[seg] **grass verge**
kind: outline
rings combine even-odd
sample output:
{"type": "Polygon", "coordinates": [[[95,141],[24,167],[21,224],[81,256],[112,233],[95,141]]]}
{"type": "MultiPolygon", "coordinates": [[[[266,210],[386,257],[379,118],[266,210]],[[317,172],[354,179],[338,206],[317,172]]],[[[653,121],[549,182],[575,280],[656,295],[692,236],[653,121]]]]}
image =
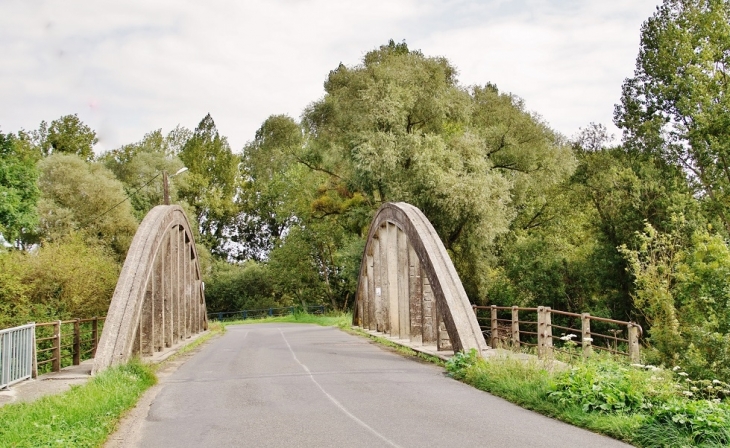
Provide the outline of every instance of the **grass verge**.
{"type": "Polygon", "coordinates": [[[730,442],[730,406],[728,385],[721,382],[692,381],[681,369],[667,370],[652,366],[628,365],[609,358],[599,357],[577,362],[567,368],[556,369],[553,365],[535,360],[527,362],[510,356],[499,356],[482,360],[474,353],[459,353],[446,364],[447,371],[455,378],[531,410],[642,447],[652,448],[667,447],[714,447],[727,446],[730,442]]]}
{"type": "Polygon", "coordinates": [[[268,317],[259,319],[253,319],[226,321],[224,323],[225,326],[232,325],[247,324],[270,323],[278,323],[282,322],[293,323],[301,323],[314,324],[322,326],[336,326],[341,328],[345,328],[351,326],[353,316],[349,313],[312,314],[302,312],[281,316],[268,317]]]}
{"type": "Polygon", "coordinates": [[[134,406],[143,392],[156,383],[153,367],[134,361],[126,365],[110,368],[89,380],[85,385],[76,386],[62,394],[47,396],[31,403],[8,404],[0,408],[0,447],[99,447],[115,429],[118,421],[126,411],[134,406]]]}

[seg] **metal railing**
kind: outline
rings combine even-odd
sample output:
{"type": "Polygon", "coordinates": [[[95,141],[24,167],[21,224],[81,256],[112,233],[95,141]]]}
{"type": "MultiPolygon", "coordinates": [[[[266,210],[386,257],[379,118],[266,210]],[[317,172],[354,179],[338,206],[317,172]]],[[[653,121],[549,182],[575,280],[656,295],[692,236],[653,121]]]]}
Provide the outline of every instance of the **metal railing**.
{"type": "Polygon", "coordinates": [[[270,317],[290,315],[295,313],[298,309],[303,310],[310,314],[324,314],[325,310],[325,305],[314,305],[303,308],[299,307],[291,307],[269,308],[223,312],[216,312],[208,313],[208,318],[211,320],[225,321],[223,320],[236,320],[259,319],[270,317]]]}
{"type": "Polygon", "coordinates": [[[38,373],[39,368],[44,373],[49,371],[56,372],[69,365],[79,365],[84,359],[94,358],[105,317],[96,317],[84,319],[75,319],[34,324],[36,328],[36,355],[37,363],[33,373],[34,378],[38,373]]]}
{"type": "Polygon", "coordinates": [[[615,355],[627,356],[632,362],[640,362],[640,348],[639,339],[643,332],[641,326],[636,323],[592,316],[588,313],[575,313],[553,310],[549,307],[526,308],[522,307],[478,306],[474,305],[473,308],[484,334],[492,347],[501,347],[508,346],[517,351],[522,345],[536,347],[539,358],[551,357],[555,350],[575,357],[578,353],[574,348],[581,347],[580,353],[582,357],[587,357],[594,349],[609,352],[615,355]],[[553,329],[562,330],[562,336],[554,336],[553,329]],[[599,332],[596,327],[600,325],[610,335],[599,332]],[[534,316],[534,320],[525,319],[525,315],[534,316]],[[553,316],[556,316],[560,323],[553,323],[553,316]],[[573,327],[579,320],[581,329],[573,327]],[[594,343],[594,338],[598,339],[604,343],[594,343]],[[592,331],[591,321],[596,322],[592,331]],[[504,317],[509,311],[509,318],[504,317]]]}
{"type": "Polygon", "coordinates": [[[33,371],[35,357],[34,354],[35,324],[31,323],[23,326],[0,330],[0,389],[4,389],[18,382],[31,378],[33,371]]]}

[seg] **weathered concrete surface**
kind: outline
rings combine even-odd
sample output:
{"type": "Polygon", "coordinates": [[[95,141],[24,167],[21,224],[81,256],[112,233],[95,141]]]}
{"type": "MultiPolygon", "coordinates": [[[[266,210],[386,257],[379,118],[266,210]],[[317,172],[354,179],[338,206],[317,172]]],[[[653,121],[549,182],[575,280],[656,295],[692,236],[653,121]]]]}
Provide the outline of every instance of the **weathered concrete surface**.
{"type": "Polygon", "coordinates": [[[378,211],[372,222],[363,254],[353,318],[354,325],[426,345],[434,345],[439,350],[454,351],[476,349],[480,354],[489,349],[483,336],[463,286],[446,250],[432,225],[420,210],[408,203],[385,203],[378,211]]]}
{"type": "Polygon", "coordinates": [[[427,446],[450,447],[580,447],[607,448],[628,446],[617,441],[585,431],[520,408],[503,400],[446,377],[442,368],[403,357],[359,337],[331,328],[292,324],[256,324],[228,327],[227,333],[205,347],[161,383],[159,393],[138,410],[141,415],[124,438],[114,434],[114,446],[165,447],[249,446],[254,447],[410,447],[427,446]]]}
{"type": "Polygon", "coordinates": [[[142,222],[132,242],[113,296],[97,350],[92,374],[113,365],[126,362],[133,354],[148,356],[174,346],[193,335],[207,329],[207,322],[204,295],[202,289],[197,253],[189,223],[182,208],[174,204],[154,207],[142,222]]]}
{"type": "Polygon", "coordinates": [[[90,377],[93,360],[87,360],[76,366],[70,366],[62,369],[58,372],[54,372],[41,375],[34,379],[30,379],[16,384],[12,386],[7,390],[0,391],[0,406],[7,404],[14,403],[29,402],[34,401],[44,396],[61,393],[69,390],[71,386],[84,384],[90,377]]]}

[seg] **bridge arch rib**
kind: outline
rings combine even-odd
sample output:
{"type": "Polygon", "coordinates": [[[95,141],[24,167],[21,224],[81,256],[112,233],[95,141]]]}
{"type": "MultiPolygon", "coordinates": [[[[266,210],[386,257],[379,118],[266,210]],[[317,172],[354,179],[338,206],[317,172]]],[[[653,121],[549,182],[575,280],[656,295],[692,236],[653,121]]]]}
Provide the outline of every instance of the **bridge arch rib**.
{"type": "Polygon", "coordinates": [[[151,356],[175,345],[197,333],[207,330],[207,317],[199,263],[190,224],[182,208],[176,205],[161,205],[152,209],[143,220],[131,244],[113,296],[96,353],[92,373],[96,373],[113,365],[126,362],[134,355],[151,356]]]}
{"type": "Polygon", "coordinates": [[[473,348],[481,353],[488,348],[463,286],[444,246],[432,225],[421,211],[413,205],[401,202],[384,204],[377,212],[371,224],[364,252],[359,276],[355,310],[353,314],[353,325],[388,334],[393,337],[409,340],[416,345],[435,345],[438,350],[468,351],[473,348]]]}

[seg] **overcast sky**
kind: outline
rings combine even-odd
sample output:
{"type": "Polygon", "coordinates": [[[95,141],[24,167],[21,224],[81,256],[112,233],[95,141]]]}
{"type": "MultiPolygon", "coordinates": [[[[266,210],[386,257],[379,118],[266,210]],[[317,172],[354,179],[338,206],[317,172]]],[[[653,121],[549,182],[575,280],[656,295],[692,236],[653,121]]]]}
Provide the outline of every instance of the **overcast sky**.
{"type": "Polygon", "coordinates": [[[357,65],[364,54],[393,38],[429,56],[445,56],[458,68],[462,85],[494,83],[502,90],[524,98],[527,108],[542,115],[551,127],[569,137],[590,122],[604,123],[618,136],[611,122],[614,104],[619,100],[622,80],[633,73],[641,25],[654,11],[660,0],[356,0],[216,0],[198,1],[166,0],[74,0],[60,1],[2,0],[0,7],[0,132],[37,128],[40,121],[75,113],[99,134],[98,152],[140,140],[146,132],[161,128],[165,133],[178,124],[192,129],[209,112],[236,152],[253,137],[256,129],[270,114],[287,114],[298,119],[305,106],[323,95],[323,80],[340,63],[357,65]]]}

